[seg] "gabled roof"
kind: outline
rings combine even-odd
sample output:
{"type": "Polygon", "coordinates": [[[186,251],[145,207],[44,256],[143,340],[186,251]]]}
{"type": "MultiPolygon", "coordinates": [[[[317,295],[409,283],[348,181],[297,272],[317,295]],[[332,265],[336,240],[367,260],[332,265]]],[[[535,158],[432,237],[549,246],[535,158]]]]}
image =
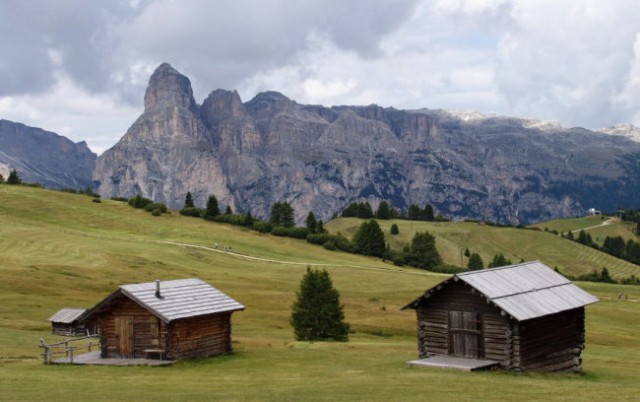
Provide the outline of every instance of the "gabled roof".
{"type": "Polygon", "coordinates": [[[81,308],[63,308],[48,318],[48,321],[67,324],[70,324],[77,320],[83,314],[88,310],[81,308]]]}
{"type": "Polygon", "coordinates": [[[522,321],[557,313],[581,307],[597,302],[597,298],[584,291],[563,276],[539,261],[525,263],[489,269],[460,273],[428,290],[422,296],[403,308],[416,308],[420,302],[432,296],[435,292],[439,291],[450,281],[462,281],[475,289],[489,301],[518,321],[522,321]]]}
{"type": "Polygon", "coordinates": [[[244,310],[245,306],[200,279],[191,278],[159,282],[160,297],[156,297],[156,282],[124,285],[120,286],[118,290],[110,295],[91,309],[88,315],[92,314],[121,294],[129,298],[166,323],[180,319],[198,316],[244,310]]]}

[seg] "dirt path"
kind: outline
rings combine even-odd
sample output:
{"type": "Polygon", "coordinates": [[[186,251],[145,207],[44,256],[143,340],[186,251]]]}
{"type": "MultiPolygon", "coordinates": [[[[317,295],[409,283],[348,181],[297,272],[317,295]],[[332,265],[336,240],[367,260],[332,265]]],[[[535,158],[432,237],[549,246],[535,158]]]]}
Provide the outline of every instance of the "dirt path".
{"type": "Polygon", "coordinates": [[[589,230],[594,229],[613,224],[619,221],[619,219],[614,217],[612,217],[601,223],[601,224],[588,227],[579,229],[573,230],[570,232],[575,234],[580,232],[580,230],[588,231],[589,230]]]}
{"type": "Polygon", "coordinates": [[[167,244],[183,247],[195,248],[212,252],[222,253],[233,257],[278,264],[296,265],[305,266],[324,266],[339,267],[377,271],[392,272],[415,275],[438,276],[447,277],[452,275],[450,274],[436,273],[425,271],[412,271],[399,269],[379,267],[375,267],[352,265],[329,263],[307,262],[295,262],[271,259],[263,258],[235,252],[228,249],[221,249],[193,244],[159,240],[158,243],[167,244]]]}

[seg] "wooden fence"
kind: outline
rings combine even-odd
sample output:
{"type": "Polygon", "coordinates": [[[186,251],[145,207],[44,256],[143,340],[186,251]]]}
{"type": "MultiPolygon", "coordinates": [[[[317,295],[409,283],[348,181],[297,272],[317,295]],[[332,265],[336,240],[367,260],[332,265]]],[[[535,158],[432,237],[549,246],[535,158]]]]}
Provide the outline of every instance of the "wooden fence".
{"type": "Polygon", "coordinates": [[[100,336],[96,334],[97,335],[90,335],[66,340],[50,344],[46,344],[41,337],[39,348],[45,349],[42,355],[45,364],[51,364],[53,356],[63,356],[69,359],[68,363],[73,363],[74,352],[75,353],[86,350],[91,353],[93,347],[100,347],[100,342],[93,341],[93,338],[97,338],[100,336]]]}

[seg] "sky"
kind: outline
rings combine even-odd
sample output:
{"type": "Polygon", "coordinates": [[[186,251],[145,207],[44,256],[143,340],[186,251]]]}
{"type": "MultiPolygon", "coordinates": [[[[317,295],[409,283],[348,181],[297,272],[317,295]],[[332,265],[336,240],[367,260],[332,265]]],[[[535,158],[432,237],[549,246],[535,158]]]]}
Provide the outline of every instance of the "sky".
{"type": "Polygon", "coordinates": [[[345,105],[377,105],[402,109],[448,109],[558,121],[565,127],[579,126],[593,129],[626,123],[640,124],[640,6],[633,0],[185,0],[0,0],[0,117],[61,134],[76,142],[85,141],[98,155],[115,144],[143,111],[143,97],[150,75],[158,65],[165,61],[190,78],[198,104],[217,88],[237,90],[245,103],[261,91],[275,90],[302,104],[345,105]]]}

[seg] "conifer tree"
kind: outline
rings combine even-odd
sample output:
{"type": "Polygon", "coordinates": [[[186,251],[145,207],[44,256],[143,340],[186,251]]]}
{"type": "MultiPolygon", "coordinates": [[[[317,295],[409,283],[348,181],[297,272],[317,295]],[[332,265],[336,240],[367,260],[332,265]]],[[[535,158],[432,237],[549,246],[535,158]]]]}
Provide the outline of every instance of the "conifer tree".
{"type": "Polygon", "coordinates": [[[472,253],[469,258],[468,264],[467,266],[469,270],[479,270],[484,268],[484,264],[480,255],[476,253],[472,253]]]}
{"type": "Polygon", "coordinates": [[[428,232],[417,232],[414,236],[410,247],[406,256],[406,263],[417,268],[429,269],[442,264],[442,259],[437,250],[435,237],[428,232]]]}
{"type": "Polygon", "coordinates": [[[20,179],[16,170],[17,169],[12,169],[8,177],[7,182],[9,184],[21,184],[21,179],[20,179]]]}
{"type": "Polygon", "coordinates": [[[381,201],[375,214],[376,218],[386,220],[390,219],[391,215],[391,211],[389,205],[386,201],[381,201]]]}
{"type": "Polygon", "coordinates": [[[297,298],[292,307],[291,324],[294,330],[295,338],[300,341],[332,340],[339,341],[348,341],[349,324],[344,321],[343,307],[340,303],[339,292],[334,288],[327,270],[313,270],[308,267],[306,273],[302,279],[297,294],[297,298]]]}
{"type": "Polygon", "coordinates": [[[379,257],[383,257],[386,249],[386,244],[384,234],[376,220],[373,219],[366,222],[363,222],[357,232],[354,234],[353,241],[357,252],[361,254],[379,257]]]}
{"type": "Polygon", "coordinates": [[[210,220],[214,218],[220,214],[217,198],[213,195],[210,195],[208,198],[205,214],[204,218],[210,220]]]}
{"type": "Polygon", "coordinates": [[[306,226],[309,231],[310,235],[311,234],[317,233],[318,225],[318,224],[312,211],[310,211],[307,216],[306,221],[306,226]]]}
{"type": "Polygon", "coordinates": [[[192,194],[190,193],[192,192],[187,192],[187,193],[185,197],[184,208],[193,208],[195,207],[192,194]]]}

